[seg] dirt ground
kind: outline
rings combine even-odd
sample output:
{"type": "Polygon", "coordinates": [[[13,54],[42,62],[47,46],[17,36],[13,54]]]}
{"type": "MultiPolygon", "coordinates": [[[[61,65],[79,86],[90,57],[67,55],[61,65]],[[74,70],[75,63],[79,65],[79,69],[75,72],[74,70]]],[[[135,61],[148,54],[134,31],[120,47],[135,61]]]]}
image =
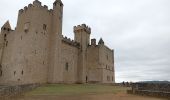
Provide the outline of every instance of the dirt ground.
{"type": "Polygon", "coordinates": [[[90,94],[82,95],[78,95],[74,96],[76,95],[61,96],[53,95],[54,96],[50,95],[51,96],[47,95],[43,95],[39,96],[38,95],[34,96],[24,96],[11,99],[12,100],[167,100],[169,99],[154,98],[150,97],[146,97],[134,95],[132,95],[124,93],[119,93],[117,94],[90,94]]]}

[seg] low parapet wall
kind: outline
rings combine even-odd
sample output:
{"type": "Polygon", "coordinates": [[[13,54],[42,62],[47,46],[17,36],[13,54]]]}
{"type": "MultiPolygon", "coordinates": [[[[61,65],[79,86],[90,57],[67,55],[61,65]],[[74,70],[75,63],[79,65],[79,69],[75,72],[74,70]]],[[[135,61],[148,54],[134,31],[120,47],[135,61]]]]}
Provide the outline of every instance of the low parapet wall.
{"type": "Polygon", "coordinates": [[[127,93],[134,94],[149,96],[159,97],[170,98],[170,84],[168,83],[133,83],[132,85],[132,89],[127,91],[127,93]]]}
{"type": "Polygon", "coordinates": [[[41,85],[38,84],[28,84],[26,85],[9,86],[0,86],[0,98],[10,97],[13,96],[22,94],[24,92],[32,90],[38,87],[39,86],[41,85]]]}

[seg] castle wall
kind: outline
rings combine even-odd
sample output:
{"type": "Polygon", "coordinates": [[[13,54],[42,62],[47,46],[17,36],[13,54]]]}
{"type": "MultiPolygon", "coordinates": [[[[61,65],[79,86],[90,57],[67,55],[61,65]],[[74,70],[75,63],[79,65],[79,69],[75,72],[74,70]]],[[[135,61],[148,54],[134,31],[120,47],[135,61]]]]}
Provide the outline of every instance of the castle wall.
{"type": "Polygon", "coordinates": [[[103,83],[111,83],[115,82],[115,77],[114,74],[115,76],[114,69],[114,62],[113,55],[114,57],[113,52],[113,51],[109,49],[109,48],[104,45],[99,45],[99,63],[102,69],[103,69],[102,72],[103,77],[102,80],[103,83]]]}
{"type": "Polygon", "coordinates": [[[102,69],[100,68],[99,61],[99,50],[98,46],[89,46],[87,50],[87,65],[88,73],[87,71],[88,75],[87,80],[89,82],[93,82],[97,83],[102,82],[102,69]]]}
{"type": "Polygon", "coordinates": [[[77,67],[78,63],[77,65],[78,61],[78,48],[75,47],[68,44],[64,42],[62,42],[62,59],[61,61],[62,65],[61,63],[63,70],[63,82],[66,83],[76,83],[77,81],[77,67]]]}
{"type": "Polygon", "coordinates": [[[15,66],[14,68],[12,60],[13,60],[12,56],[13,58],[12,53],[13,55],[14,37],[15,33],[16,32],[12,31],[10,33],[6,35],[6,41],[4,41],[4,34],[1,34],[2,38],[1,36],[1,41],[2,45],[0,46],[2,46],[1,50],[2,54],[1,56],[2,58],[1,62],[2,68],[2,76],[0,78],[1,82],[0,80],[0,84],[12,83],[15,81],[12,81],[16,78],[13,76],[13,70],[15,70],[15,66]]]}
{"type": "Polygon", "coordinates": [[[0,31],[0,63],[2,59],[3,50],[4,40],[4,36],[0,31]]]}
{"type": "MultiPolygon", "coordinates": [[[[5,50],[3,61],[4,66],[9,66],[9,69],[6,70],[5,81],[8,83],[18,84],[39,83],[46,83],[47,81],[47,74],[49,61],[48,63],[49,42],[49,37],[51,25],[51,16],[48,10],[45,8],[39,5],[29,5],[28,9],[25,7],[24,11],[20,11],[19,14],[18,19],[18,23],[15,32],[14,36],[12,37],[13,41],[12,40],[13,45],[10,46],[10,40],[9,43],[9,50],[5,50]]],[[[9,34],[10,37],[12,34],[9,34]]]]}
{"type": "Polygon", "coordinates": [[[18,18],[17,26],[15,30],[11,30],[9,22],[7,22],[4,26],[8,28],[3,30],[8,32],[5,42],[4,39],[4,34],[0,34],[0,56],[0,60],[2,67],[0,65],[0,72],[2,70],[2,76],[0,76],[0,84],[13,84],[11,85],[20,84],[43,83],[73,83],[77,82],[81,83],[90,82],[111,83],[114,82],[114,62],[113,51],[104,45],[102,40],[99,45],[94,44],[93,46],[89,46],[89,42],[91,32],[91,28],[90,28],[84,24],[80,25],[74,27],[75,39],[74,41],[69,39],[62,36],[62,29],[63,5],[60,0],[56,0],[53,5],[53,10],[48,10],[48,6],[42,6],[38,0],[34,0],[33,4],[30,4],[19,11],[18,18]]]}

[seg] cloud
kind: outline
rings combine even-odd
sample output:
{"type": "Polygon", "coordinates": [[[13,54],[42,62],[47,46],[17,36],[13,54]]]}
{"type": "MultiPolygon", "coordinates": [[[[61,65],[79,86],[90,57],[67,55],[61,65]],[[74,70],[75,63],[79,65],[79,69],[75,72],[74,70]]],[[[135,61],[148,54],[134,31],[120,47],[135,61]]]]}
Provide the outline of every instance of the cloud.
{"type": "MultiPolygon", "coordinates": [[[[111,48],[115,48],[115,58],[116,80],[117,82],[126,81],[156,80],[170,80],[169,75],[170,77],[170,45],[169,47],[170,41],[170,0],[104,0],[106,1],[98,0],[92,0],[88,1],[82,0],[63,0],[64,6],[64,11],[63,34],[73,38],[73,26],[79,24],[85,23],[91,27],[92,31],[91,38],[96,38],[99,40],[100,37],[102,37],[107,45],[111,48]]],[[[0,24],[1,27],[5,21],[9,19],[12,23],[13,28],[16,25],[17,13],[19,9],[32,2],[34,0],[21,1],[23,0],[0,0],[0,10],[1,14],[0,19],[1,19],[0,24]]],[[[41,0],[42,4],[45,4],[52,8],[52,4],[54,0],[41,0]]]]}

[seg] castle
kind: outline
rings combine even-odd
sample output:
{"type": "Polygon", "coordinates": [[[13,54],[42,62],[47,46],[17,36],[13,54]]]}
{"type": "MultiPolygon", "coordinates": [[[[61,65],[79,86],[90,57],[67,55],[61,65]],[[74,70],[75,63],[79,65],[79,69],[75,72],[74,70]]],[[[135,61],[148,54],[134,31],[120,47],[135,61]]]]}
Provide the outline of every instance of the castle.
{"type": "Polygon", "coordinates": [[[12,31],[9,21],[8,21],[2,26],[0,36],[0,84],[14,84],[18,85],[22,84],[43,83],[115,83],[114,62],[114,51],[105,46],[104,42],[101,38],[97,44],[95,39],[91,39],[91,43],[90,40],[91,28],[84,24],[76,26],[74,26],[74,40],[63,36],[62,33],[63,11],[63,4],[61,0],[56,0],[53,4],[53,9],[49,10],[46,5],[42,6],[41,1],[36,0],[31,4],[30,4],[19,11],[17,25],[14,31],[13,29],[12,31]]]}

